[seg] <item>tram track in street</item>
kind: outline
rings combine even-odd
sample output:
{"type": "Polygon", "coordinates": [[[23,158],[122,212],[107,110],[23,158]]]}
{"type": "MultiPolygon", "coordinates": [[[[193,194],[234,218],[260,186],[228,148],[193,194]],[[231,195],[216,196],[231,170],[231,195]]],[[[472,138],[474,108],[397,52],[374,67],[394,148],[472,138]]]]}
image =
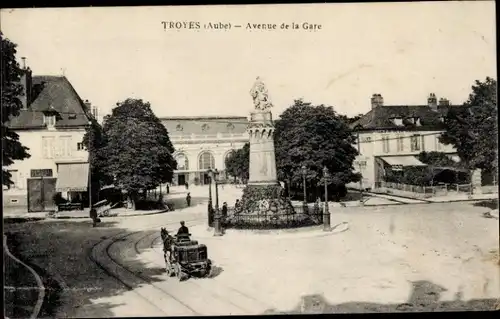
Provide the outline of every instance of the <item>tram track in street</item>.
{"type": "MultiPolygon", "coordinates": [[[[237,308],[245,314],[251,314],[252,312],[251,310],[244,308],[227,298],[225,298],[215,292],[211,291],[195,282],[191,280],[188,282],[185,281],[181,283],[184,287],[185,286],[189,285],[194,286],[199,290],[205,292],[205,297],[209,298],[211,297],[216,299],[224,303],[228,303],[233,307],[237,308]]],[[[141,249],[139,249],[139,243],[143,241],[149,237],[156,234],[148,234],[143,236],[137,240],[134,244],[135,253],[138,255],[142,253],[141,249]]],[[[159,251],[154,247],[154,243],[162,236],[156,235],[156,237],[151,240],[149,244],[145,245],[146,247],[151,248],[156,252],[163,256],[163,250],[159,251]]],[[[165,267],[164,263],[152,262],[155,264],[163,268],[165,267]]]]}
{"type": "MultiPolygon", "coordinates": [[[[178,221],[174,222],[156,224],[141,228],[141,230],[130,233],[126,231],[121,232],[109,238],[105,238],[93,245],[90,250],[89,259],[108,275],[116,280],[130,291],[132,291],[155,309],[160,311],[159,315],[171,315],[171,311],[174,307],[168,309],[155,303],[150,297],[144,296],[144,293],[139,293],[134,285],[127,282],[123,275],[135,278],[147,284],[158,292],[169,297],[184,309],[181,310],[188,310],[189,314],[186,315],[200,315],[200,314],[168,292],[158,286],[145,277],[138,274],[116,260],[110,253],[110,248],[115,244],[131,236],[142,232],[149,229],[158,228],[178,223],[178,221]],[[102,248],[102,254],[104,257],[109,259],[110,263],[104,263],[98,260],[96,252],[100,244],[101,246],[106,241],[111,241],[102,248]],[[116,269],[111,271],[110,266],[116,269]],[[122,275],[121,277],[119,273],[121,269],[122,275]]],[[[205,219],[195,219],[193,220],[187,220],[187,222],[200,221],[205,219]]],[[[181,316],[184,311],[179,311],[181,316]]],[[[163,303],[167,304],[168,302],[163,303]]]]}
{"type": "MultiPolygon", "coordinates": [[[[208,289],[202,286],[194,280],[195,281],[186,282],[195,286],[200,289],[208,293],[218,299],[222,301],[227,302],[240,309],[244,311],[248,314],[253,314],[254,310],[244,308],[230,300],[212,291],[206,290],[208,289]]],[[[217,281],[217,285],[231,291],[236,293],[247,299],[251,300],[259,304],[268,308],[272,308],[273,307],[237,289],[217,281]]],[[[160,255],[163,255],[163,251],[158,249],[155,244],[161,236],[156,236],[151,242],[149,246],[153,250],[160,255]]],[[[137,255],[141,253],[140,251],[136,251],[137,255]]],[[[159,263],[155,262],[153,263],[160,265],[159,263]]],[[[148,235],[143,238],[149,237],[148,235]]],[[[138,245],[135,246],[138,247],[138,245]]]]}

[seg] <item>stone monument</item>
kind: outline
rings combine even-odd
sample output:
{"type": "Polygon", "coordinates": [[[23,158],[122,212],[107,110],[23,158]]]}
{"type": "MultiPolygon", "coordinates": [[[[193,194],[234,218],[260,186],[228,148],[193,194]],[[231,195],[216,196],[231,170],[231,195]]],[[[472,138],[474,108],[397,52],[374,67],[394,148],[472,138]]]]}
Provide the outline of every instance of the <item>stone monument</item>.
{"type": "Polygon", "coordinates": [[[277,173],[275,156],[274,137],[274,127],[271,110],[272,104],[269,98],[267,90],[261,79],[257,77],[256,81],[250,92],[253,99],[254,107],[254,111],[250,113],[250,121],[247,129],[250,137],[249,180],[247,185],[243,192],[241,204],[241,210],[234,213],[239,214],[251,214],[264,215],[271,220],[278,218],[278,214],[290,213],[294,213],[294,210],[289,199],[284,196],[282,188],[277,179],[277,173]]]}
{"type": "Polygon", "coordinates": [[[255,110],[250,113],[250,122],[247,130],[248,130],[250,141],[250,152],[249,175],[248,185],[276,185],[277,183],[275,153],[273,133],[274,135],[274,127],[272,119],[272,114],[270,110],[273,104],[269,101],[267,90],[258,76],[255,84],[250,92],[254,102],[255,110]]]}

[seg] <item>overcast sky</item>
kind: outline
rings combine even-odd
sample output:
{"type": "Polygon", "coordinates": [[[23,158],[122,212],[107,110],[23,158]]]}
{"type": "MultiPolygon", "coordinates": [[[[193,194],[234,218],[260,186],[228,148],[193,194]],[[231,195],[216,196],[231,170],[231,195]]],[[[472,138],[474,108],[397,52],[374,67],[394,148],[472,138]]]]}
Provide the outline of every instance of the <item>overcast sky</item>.
{"type": "Polygon", "coordinates": [[[455,104],[466,100],[474,80],[496,76],[495,2],[461,2],[287,5],[184,7],[61,8],[1,10],[1,29],[5,36],[18,45],[18,58],[24,56],[35,75],[62,75],[62,69],[81,97],[99,106],[101,113],[109,113],[116,103],[129,97],[141,98],[151,103],[157,116],[210,115],[247,115],[253,106],[249,92],[256,77],[260,76],[266,85],[277,116],[298,97],[314,103],[332,105],[338,112],[350,115],[367,112],[370,108],[370,98],[373,93],[382,93],[386,104],[425,104],[429,93],[434,92],[438,98],[445,97],[455,104]],[[232,30],[164,30],[161,21],[191,21],[204,23],[220,21],[233,24],[232,30]],[[246,23],[274,23],[279,25],[293,22],[300,25],[304,22],[323,25],[319,31],[296,30],[245,30],[246,23]],[[235,29],[234,24],[240,24],[243,28],[235,29]]]}

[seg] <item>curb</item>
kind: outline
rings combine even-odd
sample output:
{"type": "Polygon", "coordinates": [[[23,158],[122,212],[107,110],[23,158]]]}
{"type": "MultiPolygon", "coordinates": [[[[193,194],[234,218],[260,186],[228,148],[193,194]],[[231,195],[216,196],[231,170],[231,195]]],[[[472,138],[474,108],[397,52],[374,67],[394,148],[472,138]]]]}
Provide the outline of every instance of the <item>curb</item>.
{"type": "MultiPolygon", "coordinates": [[[[435,201],[417,198],[408,197],[397,195],[382,193],[373,193],[372,191],[373,196],[382,195],[405,199],[422,201],[422,203],[408,203],[400,202],[396,199],[393,200],[395,201],[405,205],[429,204],[445,203],[464,202],[473,202],[480,201],[495,200],[495,198],[481,198],[473,199],[475,198],[469,199],[461,199],[451,200],[435,201]]],[[[364,205],[367,206],[385,206],[383,205],[364,205]]],[[[386,198],[390,201],[391,199],[386,198]]]]}
{"type": "MultiPolygon", "coordinates": [[[[85,216],[69,216],[47,217],[49,216],[41,217],[31,217],[17,216],[14,216],[10,217],[3,217],[4,221],[7,220],[22,220],[26,222],[31,221],[51,220],[62,219],[88,219],[91,217],[85,216]]],[[[161,211],[139,214],[131,214],[123,215],[109,216],[99,217],[102,218],[115,218],[132,217],[162,214],[170,211],[166,209],[161,211]]]]}
{"type": "Polygon", "coordinates": [[[268,236],[272,236],[276,239],[305,239],[310,238],[323,237],[337,234],[342,233],[350,229],[348,222],[342,222],[335,225],[330,228],[330,231],[323,231],[321,226],[314,226],[304,231],[300,231],[298,227],[299,231],[281,230],[270,230],[266,231],[250,230],[237,230],[231,229],[231,233],[226,233],[221,236],[213,236],[206,233],[213,233],[213,228],[209,228],[201,237],[197,233],[195,237],[202,238],[212,238],[223,239],[223,237],[230,236],[236,234],[240,235],[257,236],[265,237],[268,236]]]}
{"type": "MultiPolygon", "coordinates": [[[[144,216],[160,214],[164,213],[169,212],[168,208],[163,210],[154,212],[146,213],[129,214],[123,215],[120,216],[119,214],[114,216],[103,216],[98,218],[106,218],[104,219],[111,218],[116,218],[131,217],[144,216]]],[[[57,217],[47,217],[47,219],[88,219],[91,217],[85,216],[79,216],[75,217],[69,216],[59,216],[57,217]]]]}
{"type": "Polygon", "coordinates": [[[9,250],[7,243],[7,237],[8,236],[4,235],[4,248],[7,254],[11,259],[20,264],[29,270],[33,275],[34,276],[38,286],[39,293],[37,301],[34,307],[34,309],[30,318],[35,319],[37,318],[41,310],[41,309],[45,295],[45,288],[41,279],[39,275],[29,266],[24,263],[14,256],[13,256],[9,250]]]}

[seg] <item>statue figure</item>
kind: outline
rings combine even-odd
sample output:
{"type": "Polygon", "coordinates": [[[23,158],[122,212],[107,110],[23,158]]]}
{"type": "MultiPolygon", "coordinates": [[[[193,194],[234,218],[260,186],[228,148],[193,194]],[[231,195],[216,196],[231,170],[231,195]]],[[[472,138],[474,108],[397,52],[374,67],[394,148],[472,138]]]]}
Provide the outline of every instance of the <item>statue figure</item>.
{"type": "Polygon", "coordinates": [[[265,85],[260,78],[261,77],[257,77],[254,85],[250,93],[253,99],[254,105],[256,110],[265,110],[270,108],[273,106],[268,97],[268,92],[265,86],[265,85]]]}

